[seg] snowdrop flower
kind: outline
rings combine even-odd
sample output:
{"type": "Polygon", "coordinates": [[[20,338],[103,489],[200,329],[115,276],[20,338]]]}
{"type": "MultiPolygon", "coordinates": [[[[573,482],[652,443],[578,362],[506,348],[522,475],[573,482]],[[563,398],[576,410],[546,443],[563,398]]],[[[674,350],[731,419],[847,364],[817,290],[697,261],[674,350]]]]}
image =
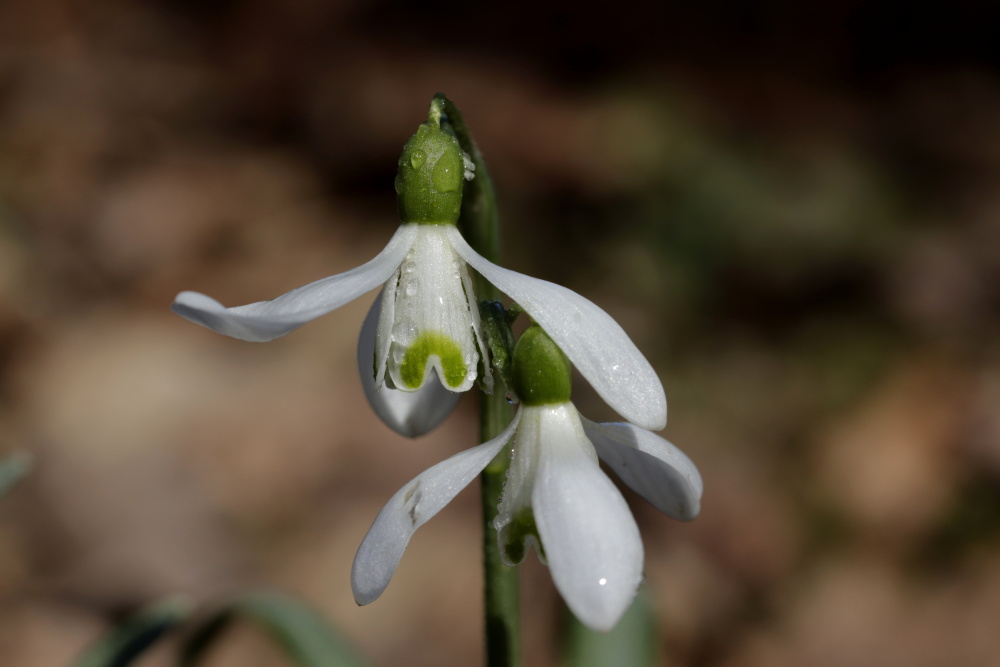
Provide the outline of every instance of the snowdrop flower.
{"type": "Polygon", "coordinates": [[[495,523],[502,555],[509,565],[520,562],[530,544],[549,565],[555,585],[574,614],[593,630],[606,631],[614,626],[631,603],[642,576],[643,550],[638,529],[624,498],[598,465],[598,458],[604,460],[622,480],[664,513],[679,520],[691,520],[699,513],[702,484],[697,468],[677,447],[649,431],[627,423],[594,423],[580,416],[570,399],[571,370],[569,361],[540,327],[533,326],[522,336],[515,349],[513,369],[514,386],[522,404],[510,425],[496,438],[435,465],[401,488],[380,512],[358,550],[352,569],[352,586],[357,603],[364,605],[376,600],[385,589],[413,533],[455,497],[509,444],[513,445],[511,464],[495,523]]]}
{"type": "Polygon", "coordinates": [[[172,309],[187,319],[234,338],[255,342],[272,341],[380,286],[381,296],[365,323],[359,343],[359,364],[366,395],[378,414],[393,429],[413,437],[429,431],[449,413],[460,393],[469,389],[478,377],[488,392],[493,385],[488,354],[468,267],[472,267],[515,301],[556,340],[595,390],[623,417],[646,428],[661,429],[666,423],[666,396],[652,368],[618,324],[596,305],[566,288],[499,267],[473,251],[456,227],[461,205],[463,178],[472,178],[474,167],[462,151],[456,138],[442,127],[440,103],[436,99],[429,117],[403,148],[397,177],[398,209],[402,223],[384,249],[373,259],[355,269],[310,283],[271,300],[228,308],[204,294],[188,291],[178,294],[172,309]]]}

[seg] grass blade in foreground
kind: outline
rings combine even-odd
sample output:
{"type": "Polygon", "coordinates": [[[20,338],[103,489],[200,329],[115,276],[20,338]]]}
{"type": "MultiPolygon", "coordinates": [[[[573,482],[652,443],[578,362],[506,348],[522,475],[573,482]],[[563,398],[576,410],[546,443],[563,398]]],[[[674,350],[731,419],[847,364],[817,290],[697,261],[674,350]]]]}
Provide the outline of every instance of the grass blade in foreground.
{"type": "Polygon", "coordinates": [[[81,657],[74,663],[74,667],[125,667],[131,664],[164,636],[182,624],[191,614],[191,604],[184,599],[172,598],[157,603],[139,612],[116,627],[85,651],[81,657]]]}
{"type": "Polygon", "coordinates": [[[302,603],[288,597],[274,593],[257,592],[244,595],[233,600],[205,622],[189,639],[183,648],[180,663],[186,667],[194,666],[212,645],[234,621],[249,620],[265,631],[290,659],[293,664],[299,667],[361,667],[365,665],[344,639],[337,635],[322,616],[302,603]]]}

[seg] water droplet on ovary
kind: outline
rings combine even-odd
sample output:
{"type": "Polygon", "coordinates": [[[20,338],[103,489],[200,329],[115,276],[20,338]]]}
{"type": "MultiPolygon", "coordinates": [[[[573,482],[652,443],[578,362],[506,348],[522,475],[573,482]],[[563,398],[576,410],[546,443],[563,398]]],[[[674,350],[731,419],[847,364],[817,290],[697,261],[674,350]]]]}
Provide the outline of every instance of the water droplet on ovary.
{"type": "Polygon", "coordinates": [[[507,392],[505,395],[505,399],[508,404],[512,405],[517,404],[518,401],[516,396],[511,392],[507,392]]]}
{"type": "Polygon", "coordinates": [[[457,178],[453,168],[448,164],[446,160],[439,160],[433,170],[432,179],[434,187],[438,192],[443,193],[451,192],[458,189],[461,178],[457,178]]]}
{"type": "Polygon", "coordinates": [[[420,149],[416,149],[412,154],[410,158],[410,163],[413,169],[417,169],[425,163],[426,159],[426,153],[420,149]]]}

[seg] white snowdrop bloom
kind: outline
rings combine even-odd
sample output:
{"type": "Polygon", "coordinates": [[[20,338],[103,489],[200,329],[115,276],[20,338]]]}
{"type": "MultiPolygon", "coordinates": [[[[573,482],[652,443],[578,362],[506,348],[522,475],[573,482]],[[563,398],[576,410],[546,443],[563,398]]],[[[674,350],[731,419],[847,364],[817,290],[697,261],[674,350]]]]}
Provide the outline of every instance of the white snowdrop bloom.
{"type": "Polygon", "coordinates": [[[664,390],[651,366],[617,323],[595,304],[566,288],[499,267],[475,252],[455,227],[460,212],[463,178],[474,175],[455,138],[440,128],[432,116],[407,143],[400,158],[396,185],[401,225],[377,257],[352,270],[313,282],[273,299],[229,308],[201,293],[186,291],[177,295],[172,309],[183,317],[223,334],[251,342],[271,341],[381,286],[381,297],[362,330],[359,346],[359,366],[368,400],[390,427],[410,437],[428,432],[446,416],[457,400],[455,393],[468,390],[478,378],[488,392],[492,388],[489,354],[469,271],[470,266],[517,303],[552,336],[594,388],[624,419],[649,429],[662,429],[667,421],[664,390]]]}
{"type": "Polygon", "coordinates": [[[580,416],[570,399],[570,364],[541,329],[532,326],[519,341],[514,356],[514,383],[522,403],[511,424],[497,437],[433,466],[400,489],[380,512],[358,550],[352,569],[352,586],[357,603],[366,605],[379,597],[388,584],[413,533],[455,497],[509,444],[513,457],[495,523],[502,556],[510,565],[521,561],[529,545],[534,545],[550,568],[555,585],[573,613],[587,626],[604,632],[614,626],[631,603],[642,576],[643,550],[638,528],[622,495],[599,467],[598,458],[604,460],[624,482],[666,514],[680,520],[692,520],[699,512],[703,483],[696,467],[677,447],[648,430],[626,423],[594,423],[580,416]]]}

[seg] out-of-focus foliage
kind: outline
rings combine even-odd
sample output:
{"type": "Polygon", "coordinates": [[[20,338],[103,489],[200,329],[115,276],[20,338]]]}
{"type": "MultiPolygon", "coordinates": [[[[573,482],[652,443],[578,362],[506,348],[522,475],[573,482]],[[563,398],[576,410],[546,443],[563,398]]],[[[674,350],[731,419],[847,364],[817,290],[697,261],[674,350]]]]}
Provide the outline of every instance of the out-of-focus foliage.
{"type": "Polygon", "coordinates": [[[189,602],[182,600],[173,599],[157,603],[141,611],[122,623],[84,652],[80,659],[74,663],[74,667],[126,667],[136,662],[153,645],[165,635],[185,622],[192,611],[189,602]]]}
{"type": "Polygon", "coordinates": [[[156,603],[126,619],[88,648],[75,663],[74,667],[123,667],[138,663],[152,647],[172,633],[182,631],[186,634],[177,663],[189,667],[206,663],[205,657],[226,634],[226,629],[235,622],[245,620],[257,625],[280,649],[290,662],[298,667],[359,667],[365,664],[320,615],[302,603],[283,595],[265,592],[241,594],[208,615],[196,617],[189,600],[171,599],[156,603]]]}
{"type": "Polygon", "coordinates": [[[569,614],[565,639],[565,655],[563,664],[567,667],[601,667],[614,664],[635,667],[652,667],[657,665],[657,639],[654,619],[655,610],[645,589],[640,588],[639,594],[617,626],[609,632],[601,633],[590,630],[569,614]]]}
{"type": "Polygon", "coordinates": [[[0,462],[0,496],[4,495],[26,475],[30,469],[31,461],[30,455],[22,452],[8,456],[0,462]]]}
{"type": "Polygon", "coordinates": [[[296,667],[359,667],[366,664],[359,659],[347,642],[336,634],[326,621],[311,609],[289,597],[271,593],[253,593],[238,597],[209,618],[204,623],[186,642],[180,664],[191,667],[204,662],[201,658],[232,623],[242,620],[250,621],[260,627],[282,650],[296,667]]]}

